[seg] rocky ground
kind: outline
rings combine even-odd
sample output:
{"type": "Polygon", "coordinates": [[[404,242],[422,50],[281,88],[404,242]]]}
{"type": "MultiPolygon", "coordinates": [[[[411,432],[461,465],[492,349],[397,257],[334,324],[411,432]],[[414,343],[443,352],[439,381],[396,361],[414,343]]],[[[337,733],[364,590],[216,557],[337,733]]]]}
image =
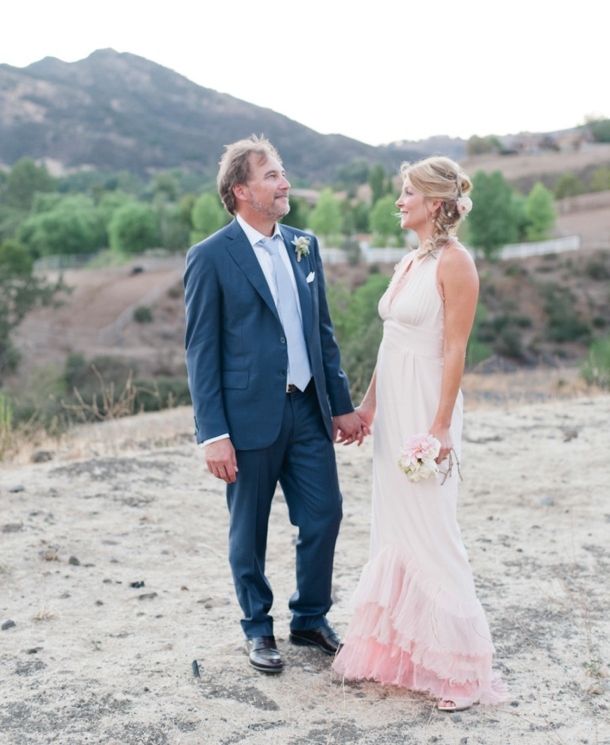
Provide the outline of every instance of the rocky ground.
{"type": "MultiPolygon", "coordinates": [[[[193,445],[191,412],[186,408],[81,428],[58,443],[48,443],[52,461],[0,466],[0,743],[14,745],[99,743],[105,745],[232,745],[313,745],[476,744],[610,743],[609,630],[610,509],[608,475],[610,396],[509,406],[497,401],[467,413],[459,516],[463,534],[497,649],[496,665],[510,689],[510,701],[494,709],[478,706],[456,715],[440,713],[426,696],[369,682],[349,684],[330,671],[329,660],[317,651],[289,645],[287,601],[294,586],[294,535],[280,491],[273,505],[267,570],[275,592],[276,635],[287,666],[281,676],[267,677],[248,668],[227,559],[227,518],[222,485],[206,472],[201,452],[193,445]],[[192,661],[197,660],[201,677],[194,677],[192,661]]],[[[346,515],[337,548],[332,623],[343,632],[349,620],[349,600],[367,556],[372,442],[360,448],[337,448],[346,515]]]]}

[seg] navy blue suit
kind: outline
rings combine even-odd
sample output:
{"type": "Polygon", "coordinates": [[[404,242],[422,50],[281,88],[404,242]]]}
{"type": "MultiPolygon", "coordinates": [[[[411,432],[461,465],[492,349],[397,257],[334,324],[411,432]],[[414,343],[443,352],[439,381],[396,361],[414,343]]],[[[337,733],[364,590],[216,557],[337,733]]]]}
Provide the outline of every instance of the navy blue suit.
{"type": "Polygon", "coordinates": [[[186,330],[186,358],[198,443],[228,433],[236,451],[238,470],[236,482],[227,485],[227,499],[230,515],[229,554],[237,595],[245,616],[241,623],[247,638],[273,634],[273,621],[269,613],[274,598],[264,572],[268,519],[275,486],[279,480],[287,502],[291,522],[300,529],[297,544],[297,589],[290,601],[293,630],[309,630],[325,623],[324,617],[330,606],[332,563],[341,515],[341,500],[336,471],[331,417],[353,411],[347,380],[340,366],[340,356],[327,306],[323,270],[316,238],[310,235],[309,255],[297,260],[292,238],[308,234],[286,226],[280,227],[297,283],[305,339],[313,379],[305,392],[286,394],[287,346],[277,309],[254,250],[239,224],[235,221],[188,251],[185,278],[186,330]]]}

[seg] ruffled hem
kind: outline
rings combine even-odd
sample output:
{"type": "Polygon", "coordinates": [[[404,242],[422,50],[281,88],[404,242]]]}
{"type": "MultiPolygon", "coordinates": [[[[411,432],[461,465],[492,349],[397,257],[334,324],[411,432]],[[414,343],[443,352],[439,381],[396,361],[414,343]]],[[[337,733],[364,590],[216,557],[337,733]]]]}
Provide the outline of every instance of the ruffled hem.
{"type": "Polygon", "coordinates": [[[336,672],[349,679],[370,679],[419,691],[426,691],[440,699],[460,698],[484,704],[498,704],[509,696],[499,674],[492,672],[493,645],[482,607],[476,599],[464,602],[449,594],[433,581],[402,548],[390,545],[366,565],[353,600],[355,612],[347,632],[345,644],[333,666],[336,672]]]}

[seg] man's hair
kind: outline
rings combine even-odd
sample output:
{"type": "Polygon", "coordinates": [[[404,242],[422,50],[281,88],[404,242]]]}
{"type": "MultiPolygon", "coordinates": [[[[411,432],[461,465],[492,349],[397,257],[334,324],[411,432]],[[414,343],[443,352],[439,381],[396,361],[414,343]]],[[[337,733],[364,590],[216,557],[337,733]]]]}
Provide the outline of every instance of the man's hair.
{"type": "Polygon", "coordinates": [[[273,146],[263,135],[259,137],[254,134],[247,138],[226,146],[226,150],[221,159],[217,180],[218,191],[225,208],[232,216],[236,214],[237,201],[232,188],[238,184],[247,184],[250,177],[250,165],[249,158],[251,154],[258,157],[260,163],[272,156],[282,165],[280,155],[273,146]]]}

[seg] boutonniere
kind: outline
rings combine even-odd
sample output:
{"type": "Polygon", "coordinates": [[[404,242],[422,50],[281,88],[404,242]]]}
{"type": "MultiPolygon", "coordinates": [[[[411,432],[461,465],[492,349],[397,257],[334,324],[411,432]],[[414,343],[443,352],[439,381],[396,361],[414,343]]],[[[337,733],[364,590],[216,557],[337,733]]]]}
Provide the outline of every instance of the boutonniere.
{"type": "Polygon", "coordinates": [[[303,236],[294,237],[292,241],[292,245],[294,245],[297,256],[297,262],[300,262],[301,258],[309,255],[309,247],[311,240],[309,237],[303,236]]]}

